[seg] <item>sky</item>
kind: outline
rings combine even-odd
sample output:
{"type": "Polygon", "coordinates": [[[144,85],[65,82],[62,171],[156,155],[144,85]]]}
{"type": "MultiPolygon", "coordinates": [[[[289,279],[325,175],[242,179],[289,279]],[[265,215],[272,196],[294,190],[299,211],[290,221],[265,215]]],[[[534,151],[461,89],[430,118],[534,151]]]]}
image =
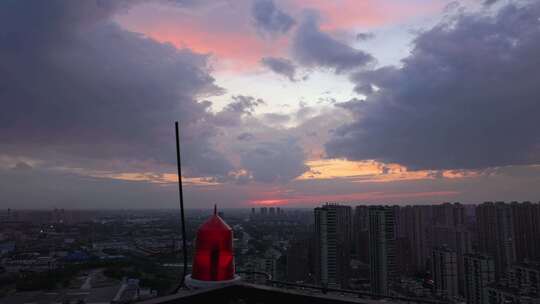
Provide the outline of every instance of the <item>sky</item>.
{"type": "Polygon", "coordinates": [[[485,201],[540,201],[540,2],[531,0],[203,0],[27,1],[5,0],[0,2],[0,208],[46,209],[51,208],[80,209],[175,208],[178,203],[174,122],[179,120],[186,208],[237,208],[267,206],[310,207],[327,202],[350,204],[420,204],[446,202],[479,203],[485,201]]]}

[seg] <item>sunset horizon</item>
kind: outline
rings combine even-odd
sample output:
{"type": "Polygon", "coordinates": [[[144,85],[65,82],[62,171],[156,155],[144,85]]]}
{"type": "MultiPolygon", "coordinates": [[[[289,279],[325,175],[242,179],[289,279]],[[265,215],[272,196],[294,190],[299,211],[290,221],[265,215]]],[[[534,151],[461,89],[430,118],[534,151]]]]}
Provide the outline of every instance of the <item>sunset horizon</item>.
{"type": "Polygon", "coordinates": [[[313,207],[325,201],[352,204],[418,204],[448,202],[480,203],[486,201],[539,201],[540,163],[538,57],[540,31],[536,14],[540,9],[536,1],[448,1],[444,0],[324,1],[315,0],[197,1],[121,1],[50,1],[39,3],[4,1],[0,6],[0,71],[0,99],[4,109],[0,115],[0,187],[2,208],[43,209],[131,208],[142,209],[176,208],[177,202],[177,179],[174,142],[174,122],[179,120],[186,208],[211,208],[214,203],[233,208],[267,206],[313,207]]]}

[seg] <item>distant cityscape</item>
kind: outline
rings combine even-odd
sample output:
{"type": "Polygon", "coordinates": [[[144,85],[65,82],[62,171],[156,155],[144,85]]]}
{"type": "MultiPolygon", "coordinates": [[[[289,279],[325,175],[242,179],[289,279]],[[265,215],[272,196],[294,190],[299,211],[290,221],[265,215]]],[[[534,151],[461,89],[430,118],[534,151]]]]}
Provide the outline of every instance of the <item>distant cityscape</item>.
{"type": "MultiPolygon", "coordinates": [[[[302,286],[319,286],[321,291],[354,290],[373,295],[418,298],[449,303],[491,304],[500,303],[540,303],[540,203],[522,202],[486,202],[477,205],[446,203],[434,205],[377,206],[325,203],[314,209],[297,209],[278,207],[264,207],[220,210],[219,214],[233,228],[236,271],[246,283],[265,284],[269,281],[295,284],[287,287],[302,291],[302,286]]],[[[6,209],[0,213],[0,302],[5,303],[88,303],[124,303],[153,298],[171,293],[181,281],[183,255],[179,212],[175,210],[145,210],[91,211],[58,209],[37,211],[6,209]]],[[[196,229],[211,215],[211,210],[187,210],[187,256],[191,259],[196,229]]]]}

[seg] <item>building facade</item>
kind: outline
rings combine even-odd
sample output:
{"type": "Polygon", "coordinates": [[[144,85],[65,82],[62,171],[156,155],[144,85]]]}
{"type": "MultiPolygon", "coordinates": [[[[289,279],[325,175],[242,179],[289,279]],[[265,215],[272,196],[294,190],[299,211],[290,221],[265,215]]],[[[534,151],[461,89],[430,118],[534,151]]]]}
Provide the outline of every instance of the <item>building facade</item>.
{"type": "Polygon", "coordinates": [[[540,204],[538,203],[525,202],[521,203],[515,202],[511,202],[510,207],[513,221],[514,243],[516,256],[515,257],[517,262],[521,262],[528,260],[540,261],[540,204]]]}
{"type": "Polygon", "coordinates": [[[287,281],[292,282],[303,282],[310,281],[310,265],[311,257],[310,255],[311,243],[309,239],[304,240],[300,240],[292,241],[287,249],[286,258],[286,275],[287,281]]]}
{"type": "Polygon", "coordinates": [[[438,247],[433,250],[432,259],[432,272],[436,293],[443,297],[443,298],[452,299],[458,296],[458,277],[457,256],[456,252],[447,247],[438,247]]]}
{"type": "Polygon", "coordinates": [[[315,281],[324,286],[347,288],[349,285],[350,258],[352,237],[352,226],[351,207],[334,204],[325,204],[324,206],[315,208],[314,212],[315,218],[314,228],[315,250],[314,268],[315,281]]]}
{"type": "Polygon", "coordinates": [[[515,262],[514,227],[510,205],[499,202],[495,203],[487,202],[476,207],[478,242],[479,252],[493,257],[495,265],[495,276],[498,281],[504,277],[509,266],[515,262]]]}
{"type": "Polygon", "coordinates": [[[353,219],[353,246],[352,248],[354,253],[359,260],[364,263],[369,263],[369,239],[368,226],[369,222],[368,215],[368,206],[356,206],[353,219]]]}
{"type": "Polygon", "coordinates": [[[396,245],[395,216],[394,208],[389,207],[375,206],[369,208],[369,247],[370,269],[370,281],[372,293],[384,295],[388,295],[390,292],[391,285],[396,275],[396,251],[395,253],[396,245]]]}
{"type": "Polygon", "coordinates": [[[465,297],[468,304],[487,304],[488,295],[486,289],[495,279],[495,269],[493,259],[487,256],[478,254],[466,254],[464,257],[464,275],[465,297]]]}

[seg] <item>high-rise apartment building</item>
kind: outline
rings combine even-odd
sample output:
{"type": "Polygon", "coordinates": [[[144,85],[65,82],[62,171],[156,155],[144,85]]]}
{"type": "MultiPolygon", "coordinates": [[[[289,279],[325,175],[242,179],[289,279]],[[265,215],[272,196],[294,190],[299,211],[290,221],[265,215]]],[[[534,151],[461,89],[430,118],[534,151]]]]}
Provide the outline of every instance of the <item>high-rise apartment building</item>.
{"type": "Polygon", "coordinates": [[[531,262],[527,262],[523,263],[517,263],[508,268],[508,274],[504,280],[489,285],[486,289],[487,296],[489,304],[504,304],[508,303],[525,304],[533,304],[540,303],[540,264],[531,262]]]}
{"type": "Polygon", "coordinates": [[[510,267],[507,280],[510,288],[521,291],[521,293],[537,299],[540,303],[540,263],[536,262],[520,262],[522,263],[517,263],[510,267]]]}
{"type": "Polygon", "coordinates": [[[309,280],[310,268],[310,262],[311,260],[310,255],[311,243],[309,239],[304,240],[300,240],[292,241],[289,246],[286,253],[286,275],[287,281],[292,282],[305,282],[309,280]]]}
{"type": "Polygon", "coordinates": [[[334,204],[325,204],[324,206],[315,208],[314,212],[315,216],[314,230],[315,246],[314,272],[316,281],[325,286],[346,288],[349,284],[350,253],[351,251],[352,227],[351,207],[334,204]]]}
{"type": "Polygon", "coordinates": [[[399,219],[400,223],[399,228],[398,235],[405,238],[410,243],[411,259],[407,268],[414,273],[426,271],[429,267],[428,261],[431,254],[432,233],[431,226],[432,228],[433,215],[432,206],[407,206],[400,208],[400,215],[399,219]]]}
{"type": "Polygon", "coordinates": [[[353,238],[353,251],[356,255],[359,260],[364,263],[369,263],[369,245],[368,222],[368,206],[356,206],[353,219],[353,230],[352,234],[353,238]]]}
{"type": "Polygon", "coordinates": [[[440,226],[444,226],[448,227],[452,226],[457,227],[465,224],[465,207],[458,202],[454,203],[446,203],[439,205],[433,205],[433,214],[434,224],[440,226]]]}
{"type": "Polygon", "coordinates": [[[456,252],[447,247],[438,247],[433,250],[432,259],[432,273],[436,292],[441,296],[448,299],[451,299],[458,295],[458,277],[457,256],[456,252]]]}
{"type": "Polygon", "coordinates": [[[527,202],[520,203],[516,202],[512,202],[510,206],[513,222],[513,228],[514,235],[513,239],[515,248],[516,261],[521,262],[527,260],[531,260],[540,261],[540,204],[527,202]]]}
{"type": "Polygon", "coordinates": [[[390,207],[376,206],[369,208],[369,246],[370,268],[370,277],[371,291],[376,294],[389,295],[391,285],[396,275],[395,271],[396,267],[395,263],[396,259],[395,244],[396,238],[394,209],[390,207]]]}
{"type": "Polygon", "coordinates": [[[505,274],[508,267],[515,262],[514,229],[514,223],[510,206],[501,202],[494,203],[487,202],[476,206],[477,227],[478,239],[478,248],[480,252],[493,257],[495,265],[495,276],[497,280],[501,279],[505,274]]]}
{"type": "Polygon", "coordinates": [[[477,254],[464,254],[464,275],[463,279],[465,287],[465,293],[466,303],[471,304],[488,304],[487,286],[495,281],[495,269],[493,259],[489,256],[477,254]]]}
{"type": "Polygon", "coordinates": [[[464,277],[464,255],[472,252],[472,239],[471,234],[467,228],[461,224],[458,226],[434,226],[432,229],[433,246],[436,247],[445,246],[454,251],[457,256],[457,268],[459,280],[458,285],[459,294],[464,295],[465,293],[465,285],[464,280],[460,279],[464,277]]]}

